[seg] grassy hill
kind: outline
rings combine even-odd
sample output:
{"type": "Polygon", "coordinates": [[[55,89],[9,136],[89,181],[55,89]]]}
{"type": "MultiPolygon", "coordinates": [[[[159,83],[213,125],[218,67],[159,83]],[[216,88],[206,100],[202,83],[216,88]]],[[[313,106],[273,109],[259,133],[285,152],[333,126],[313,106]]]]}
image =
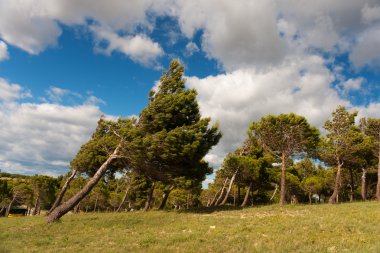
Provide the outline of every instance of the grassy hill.
{"type": "Polygon", "coordinates": [[[217,210],[203,209],[192,212],[164,212],[154,211],[147,213],[137,212],[116,214],[112,213],[74,214],[65,216],[60,223],[46,225],[44,217],[26,217],[10,219],[4,218],[0,219],[0,252],[378,252],[380,252],[380,204],[373,202],[333,205],[305,205],[280,207],[276,205],[272,206],[256,207],[239,210],[217,210]]]}

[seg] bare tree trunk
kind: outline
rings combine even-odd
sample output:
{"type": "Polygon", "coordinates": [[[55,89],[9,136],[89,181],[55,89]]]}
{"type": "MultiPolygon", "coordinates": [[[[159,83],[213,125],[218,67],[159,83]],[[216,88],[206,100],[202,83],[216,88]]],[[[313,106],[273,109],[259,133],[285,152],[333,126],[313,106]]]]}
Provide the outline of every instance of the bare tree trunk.
{"type": "Polygon", "coordinates": [[[354,179],[353,172],[352,168],[349,170],[350,174],[350,202],[353,202],[354,198],[354,192],[353,192],[355,187],[354,184],[355,184],[354,179]]]}
{"type": "Polygon", "coordinates": [[[272,195],[270,199],[270,202],[272,202],[273,198],[274,198],[276,193],[277,193],[278,189],[278,184],[275,185],[275,190],[272,195]]]}
{"type": "MultiPolygon", "coordinates": [[[[214,197],[209,206],[214,206],[215,204],[215,202],[219,193],[222,191],[223,187],[221,187],[216,193],[214,197]]],[[[227,177],[224,182],[229,179],[227,177]]]]}
{"type": "Polygon", "coordinates": [[[81,190],[77,192],[74,196],[54,209],[47,217],[47,224],[58,220],[64,215],[75,207],[81,200],[87,196],[96,185],[99,181],[104,175],[113,161],[118,157],[117,155],[121,145],[120,143],[114,151],[100,167],[94,175],[81,190]]]}
{"type": "Polygon", "coordinates": [[[308,193],[309,201],[310,206],[312,204],[312,200],[311,195],[312,197],[311,192],[308,193]]]}
{"type": "Polygon", "coordinates": [[[285,183],[286,177],[286,157],[284,152],[282,153],[281,162],[282,160],[281,167],[281,187],[280,196],[280,200],[279,204],[281,205],[286,204],[286,200],[285,196],[286,192],[286,181],[285,183]]]}
{"type": "Polygon", "coordinates": [[[240,203],[240,197],[241,193],[240,195],[241,191],[240,186],[239,184],[237,187],[237,205],[241,204],[240,203]]]}
{"type": "Polygon", "coordinates": [[[336,177],[335,182],[334,189],[333,193],[329,199],[329,204],[333,204],[339,201],[338,196],[340,187],[341,175],[341,169],[342,163],[341,163],[338,158],[338,165],[336,177]]]}
{"type": "Polygon", "coordinates": [[[367,200],[366,199],[366,187],[367,187],[366,183],[366,179],[367,169],[362,169],[361,185],[361,196],[363,201],[367,200]]]}
{"type": "Polygon", "coordinates": [[[0,217],[1,215],[5,209],[5,204],[0,210],[0,217]]]}
{"type": "Polygon", "coordinates": [[[97,212],[96,211],[98,200],[98,196],[97,198],[96,196],[95,201],[93,212],[97,212]]]}
{"type": "Polygon", "coordinates": [[[122,200],[119,205],[116,211],[117,212],[119,212],[120,211],[122,206],[127,198],[128,193],[130,188],[130,186],[126,186],[128,187],[126,188],[125,193],[122,200]]]}
{"type": "Polygon", "coordinates": [[[47,213],[48,216],[56,207],[60,205],[64,196],[64,195],[68,188],[70,183],[74,178],[77,172],[77,170],[72,170],[72,174],[67,179],[61,190],[58,195],[55,201],[52,206],[47,213]]]}
{"type": "Polygon", "coordinates": [[[38,207],[39,199],[40,197],[38,192],[37,196],[33,210],[32,215],[33,216],[37,215],[38,211],[38,207]]]}
{"type": "Polygon", "coordinates": [[[380,202],[380,153],[379,151],[379,155],[378,168],[378,178],[376,190],[376,197],[378,202],[380,202]]]}
{"type": "Polygon", "coordinates": [[[144,212],[148,211],[151,207],[151,203],[153,198],[153,194],[156,182],[153,182],[152,186],[149,193],[148,198],[145,204],[144,210],[143,210],[144,212]]]}
{"type": "Polygon", "coordinates": [[[173,184],[168,190],[164,191],[164,194],[163,199],[158,209],[161,210],[163,210],[165,208],[167,200],[168,200],[169,195],[171,192],[175,187],[173,184]]]}
{"type": "Polygon", "coordinates": [[[214,205],[214,206],[218,206],[219,203],[224,194],[225,188],[228,180],[228,176],[226,179],[227,180],[225,180],[220,194],[214,205]]]}
{"type": "Polygon", "coordinates": [[[13,205],[17,198],[17,196],[14,196],[9,204],[7,210],[6,208],[5,217],[9,217],[8,216],[13,205]]]}
{"type": "Polygon", "coordinates": [[[241,207],[245,207],[247,204],[249,197],[252,186],[252,184],[253,186],[252,181],[249,186],[246,188],[246,192],[243,203],[242,202],[241,207]]]}
{"type": "Polygon", "coordinates": [[[234,180],[235,180],[237,172],[239,171],[237,170],[236,170],[231,179],[230,182],[228,189],[225,196],[223,200],[219,205],[225,205],[227,201],[228,197],[230,194],[234,180]]]}
{"type": "Polygon", "coordinates": [[[186,209],[189,209],[189,207],[190,195],[191,194],[187,193],[186,205],[186,209]]]}

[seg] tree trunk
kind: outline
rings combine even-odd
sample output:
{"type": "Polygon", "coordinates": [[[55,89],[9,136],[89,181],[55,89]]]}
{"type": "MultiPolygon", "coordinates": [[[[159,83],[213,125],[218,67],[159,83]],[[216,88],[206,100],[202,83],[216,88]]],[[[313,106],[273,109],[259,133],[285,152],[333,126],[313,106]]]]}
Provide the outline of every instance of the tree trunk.
{"type": "Polygon", "coordinates": [[[8,216],[13,205],[16,200],[17,196],[14,196],[9,204],[7,210],[6,208],[5,217],[9,217],[8,216]]]}
{"type": "Polygon", "coordinates": [[[236,177],[236,175],[238,171],[236,170],[231,179],[230,182],[228,189],[225,196],[223,200],[219,205],[225,205],[227,201],[228,197],[230,194],[232,187],[234,181],[236,177]]]}
{"type": "Polygon", "coordinates": [[[189,207],[190,195],[191,194],[187,193],[186,205],[186,209],[189,209],[189,207]]]}
{"type": "Polygon", "coordinates": [[[144,210],[143,210],[144,212],[148,211],[151,207],[151,203],[153,198],[153,194],[156,182],[153,182],[152,186],[149,193],[148,198],[145,204],[144,210]]]}
{"type": "Polygon", "coordinates": [[[339,201],[338,198],[339,191],[340,187],[341,175],[341,168],[342,164],[338,158],[338,165],[336,177],[335,182],[334,189],[333,193],[329,199],[329,204],[333,204],[339,201]]]}
{"type": "Polygon", "coordinates": [[[97,198],[96,196],[95,201],[93,212],[97,212],[96,211],[98,200],[98,196],[97,198]]]}
{"type": "Polygon", "coordinates": [[[67,179],[61,190],[58,195],[55,201],[52,206],[47,213],[48,216],[56,207],[60,205],[64,196],[64,195],[68,188],[70,183],[75,176],[77,172],[76,170],[72,170],[72,174],[67,179]]]}
{"type": "MultiPolygon", "coordinates": [[[[221,187],[216,193],[214,197],[209,206],[214,206],[215,204],[215,202],[219,193],[222,191],[223,187],[221,187]]],[[[225,181],[229,179],[227,178],[226,178],[225,181]]]]}
{"type": "Polygon", "coordinates": [[[281,169],[281,187],[280,196],[280,200],[279,204],[281,205],[286,204],[285,193],[286,195],[286,181],[285,183],[286,175],[286,158],[285,153],[282,153],[281,162],[282,160],[281,169]]]}
{"type": "Polygon", "coordinates": [[[366,183],[366,179],[367,169],[362,169],[361,185],[361,196],[363,201],[367,200],[366,199],[366,187],[367,187],[366,183]]]}
{"type": "Polygon", "coordinates": [[[275,185],[275,190],[272,195],[270,199],[270,202],[272,202],[273,198],[274,198],[276,193],[277,193],[278,189],[278,184],[275,185]]]}
{"type": "Polygon", "coordinates": [[[240,198],[241,192],[240,185],[238,185],[237,188],[237,205],[241,204],[240,203],[240,198]]]}
{"type": "Polygon", "coordinates": [[[249,186],[246,188],[246,192],[243,203],[242,202],[241,207],[245,207],[247,204],[249,197],[252,186],[252,181],[249,186]]]}
{"type": "Polygon", "coordinates": [[[350,202],[353,202],[354,198],[354,186],[355,188],[354,183],[354,179],[353,172],[352,168],[349,170],[350,174],[350,202]]]}
{"type": "Polygon", "coordinates": [[[118,152],[121,146],[120,143],[114,151],[100,167],[94,175],[81,190],[76,193],[75,195],[65,202],[54,209],[47,217],[47,223],[51,223],[56,221],[64,215],[75,207],[81,200],[87,196],[96,185],[106,172],[111,164],[117,157],[118,152]]]}
{"type": "Polygon", "coordinates": [[[126,188],[125,193],[122,200],[119,205],[116,211],[116,212],[120,212],[122,206],[127,198],[128,193],[130,188],[130,186],[126,186],[128,187],[126,188]]]}
{"type": "Polygon", "coordinates": [[[165,208],[166,204],[167,201],[170,193],[170,192],[176,187],[172,185],[168,190],[164,191],[164,194],[163,199],[158,209],[161,210],[163,210],[165,208]]]}
{"type": "Polygon", "coordinates": [[[224,194],[226,184],[228,180],[228,176],[226,179],[227,180],[225,180],[220,194],[214,205],[214,206],[218,206],[219,203],[224,194]]]}
{"type": "Polygon", "coordinates": [[[379,155],[378,168],[378,178],[376,192],[376,197],[378,202],[380,202],[380,153],[379,151],[379,155]]]}
{"type": "Polygon", "coordinates": [[[311,192],[308,193],[309,201],[310,206],[312,204],[312,200],[311,195],[312,197],[311,192]]]}
{"type": "Polygon", "coordinates": [[[1,215],[5,209],[5,206],[3,206],[0,210],[0,217],[1,215]]]}
{"type": "Polygon", "coordinates": [[[40,197],[38,193],[37,196],[34,207],[32,214],[32,216],[34,216],[38,214],[38,209],[39,199],[40,197]]]}

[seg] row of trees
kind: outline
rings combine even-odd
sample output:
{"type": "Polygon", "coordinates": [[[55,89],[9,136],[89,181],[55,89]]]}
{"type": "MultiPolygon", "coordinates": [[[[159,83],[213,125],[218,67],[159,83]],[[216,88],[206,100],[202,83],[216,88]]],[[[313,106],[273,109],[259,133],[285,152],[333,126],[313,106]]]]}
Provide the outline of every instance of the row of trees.
{"type": "Polygon", "coordinates": [[[293,114],[283,114],[276,116],[271,115],[264,117],[259,121],[251,124],[248,133],[248,137],[243,146],[227,156],[224,161],[221,169],[217,174],[215,182],[204,194],[208,195],[206,205],[223,205],[230,196],[231,189],[235,188],[233,202],[240,204],[240,190],[243,186],[245,197],[241,205],[246,206],[248,199],[263,203],[272,202],[279,198],[279,203],[283,204],[287,202],[307,201],[311,203],[313,195],[319,201],[329,195],[328,203],[335,203],[345,199],[352,200],[359,196],[365,201],[368,197],[375,198],[380,202],[380,119],[368,118],[361,119],[358,125],[354,123],[358,112],[349,113],[343,106],[339,106],[324,126],[327,134],[321,137],[317,129],[309,125],[304,117],[293,114]],[[280,188],[279,197],[277,196],[278,188],[280,188]]]}
{"type": "MultiPolygon", "coordinates": [[[[287,202],[310,201],[315,197],[320,200],[330,195],[328,202],[335,203],[347,197],[352,200],[359,188],[364,200],[374,192],[380,200],[380,184],[373,171],[377,172],[380,178],[380,120],[370,118],[361,120],[359,125],[355,124],[356,112],[350,113],[340,105],[325,124],[326,135],[321,137],[319,131],[310,125],[304,117],[293,114],[269,115],[250,125],[247,139],[242,146],[226,157],[221,168],[216,175],[215,183],[210,185],[209,190],[201,191],[201,183],[213,170],[203,158],[212,147],[217,144],[221,136],[217,125],[210,126],[210,118],[201,118],[196,98],[197,94],[194,89],[186,89],[183,77],[184,67],[175,59],[161,78],[159,87],[149,93],[149,105],[140,113],[139,118],[120,118],[116,121],[101,118],[90,140],[82,146],[75,158],[71,162],[71,171],[60,183],[60,190],[54,202],[49,207],[47,222],[54,222],[71,210],[120,210],[124,208],[149,210],[153,206],[162,209],[168,204],[175,207],[205,205],[210,206],[223,205],[230,202],[244,206],[250,202],[265,203],[279,201],[281,205],[287,202]],[[124,176],[117,180],[114,176],[116,172],[124,176]],[[362,175],[359,187],[358,175],[362,175]]],[[[33,198],[37,200],[42,198],[42,194],[35,193],[33,198]]]]}
{"type": "Polygon", "coordinates": [[[59,182],[62,177],[54,178],[47,176],[36,175],[31,177],[25,176],[15,175],[4,173],[0,173],[0,216],[4,216],[7,217],[11,210],[16,206],[24,205],[27,209],[28,214],[33,215],[39,214],[41,209],[47,209],[51,206],[56,197],[56,192],[59,186],[59,182]]]}

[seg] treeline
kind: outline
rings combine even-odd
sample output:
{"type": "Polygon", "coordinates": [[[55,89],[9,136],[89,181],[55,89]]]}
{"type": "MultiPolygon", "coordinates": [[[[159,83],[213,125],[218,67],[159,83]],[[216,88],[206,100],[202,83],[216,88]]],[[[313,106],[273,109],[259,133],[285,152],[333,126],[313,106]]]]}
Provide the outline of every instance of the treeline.
{"type": "Polygon", "coordinates": [[[0,173],[0,217],[3,216],[7,217],[13,208],[21,206],[25,206],[27,211],[26,215],[36,215],[40,214],[41,209],[49,209],[56,198],[56,193],[59,188],[62,177],[55,178],[40,175],[28,176],[5,173],[0,173]]]}
{"type": "Polygon", "coordinates": [[[325,202],[334,203],[345,201],[376,199],[380,202],[380,164],[379,160],[380,150],[380,119],[368,118],[359,119],[359,124],[355,124],[357,112],[350,113],[343,106],[339,106],[324,125],[325,135],[321,136],[317,129],[309,125],[304,117],[293,114],[283,114],[276,116],[271,115],[264,117],[260,121],[252,123],[248,131],[248,137],[243,145],[225,158],[221,169],[217,171],[215,181],[202,193],[204,197],[203,204],[209,206],[223,205],[227,202],[243,206],[250,204],[285,203],[315,203],[325,202]]]}
{"type": "MultiPolygon", "coordinates": [[[[183,77],[184,67],[175,59],[163,74],[157,87],[149,93],[149,104],[143,109],[138,118],[120,118],[116,121],[101,118],[95,131],[89,141],[82,146],[74,159],[70,163],[71,171],[59,182],[60,186],[54,202],[50,201],[47,222],[54,222],[71,210],[78,211],[95,211],[148,210],[154,208],[187,208],[199,206],[215,206],[229,204],[245,206],[255,204],[277,203],[322,202],[334,203],[359,199],[380,199],[380,120],[371,118],[360,119],[360,123],[355,123],[357,112],[350,113],[344,107],[339,106],[324,125],[323,135],[303,117],[292,113],[266,116],[249,126],[247,138],[242,146],[226,156],[221,167],[216,173],[215,180],[206,191],[201,189],[201,184],[207,175],[212,173],[212,169],[204,159],[209,150],[218,143],[222,135],[217,124],[210,125],[211,119],[201,117],[194,89],[186,89],[183,77]],[[123,177],[115,179],[116,172],[123,177]]],[[[34,194],[34,199],[42,199],[42,195],[34,194]]]]}
{"type": "MultiPolygon", "coordinates": [[[[52,207],[60,190],[70,175],[62,176],[56,178],[38,175],[28,176],[5,173],[0,173],[0,216],[7,216],[13,209],[21,206],[26,208],[26,215],[40,215],[42,209],[44,214],[52,207]]],[[[92,190],[72,211],[75,212],[115,212],[141,210],[145,208],[153,183],[132,172],[128,172],[122,178],[107,177],[100,181],[92,190]]],[[[150,208],[165,209],[163,208],[176,209],[188,208],[201,205],[200,195],[202,190],[201,184],[193,185],[191,181],[187,181],[183,178],[178,178],[175,185],[166,185],[159,182],[156,183],[151,199],[150,208]]],[[[62,200],[67,201],[88,183],[89,179],[86,175],[77,175],[71,182],[62,200]]]]}

